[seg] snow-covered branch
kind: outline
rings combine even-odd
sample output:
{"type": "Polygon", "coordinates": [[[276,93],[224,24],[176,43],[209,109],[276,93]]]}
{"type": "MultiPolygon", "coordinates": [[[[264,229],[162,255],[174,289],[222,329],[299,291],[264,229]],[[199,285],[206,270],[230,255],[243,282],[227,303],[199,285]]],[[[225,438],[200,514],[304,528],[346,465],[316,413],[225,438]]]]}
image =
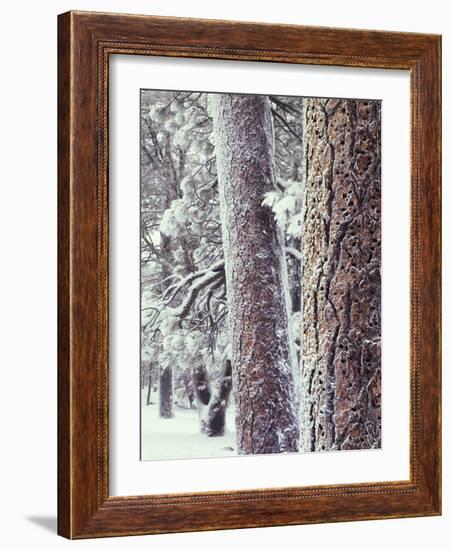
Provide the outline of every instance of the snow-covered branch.
{"type": "Polygon", "coordinates": [[[221,272],[222,276],[224,271],[224,261],[222,260],[217,262],[208,268],[200,270],[194,273],[190,273],[190,274],[183,278],[175,284],[168,287],[163,297],[163,301],[167,304],[171,304],[179,292],[190,284],[197,279],[203,278],[207,275],[221,272]]]}
{"type": "Polygon", "coordinates": [[[179,306],[175,308],[167,308],[167,314],[169,314],[180,319],[184,319],[188,314],[191,308],[201,291],[212,283],[215,283],[224,277],[224,270],[218,270],[214,271],[210,269],[205,274],[193,281],[185,297],[179,306]]]}

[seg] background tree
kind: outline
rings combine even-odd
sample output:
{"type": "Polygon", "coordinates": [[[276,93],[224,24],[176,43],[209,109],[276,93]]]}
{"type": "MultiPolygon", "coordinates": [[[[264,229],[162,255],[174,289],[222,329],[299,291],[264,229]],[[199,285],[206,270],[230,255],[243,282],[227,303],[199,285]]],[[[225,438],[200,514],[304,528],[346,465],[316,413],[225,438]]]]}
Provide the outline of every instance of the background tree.
{"type": "Polygon", "coordinates": [[[295,379],[296,359],[291,336],[289,289],[283,236],[270,209],[263,204],[264,194],[277,189],[274,162],[274,130],[270,99],[266,96],[214,94],[210,97],[212,114],[214,121],[215,149],[217,164],[228,302],[229,326],[236,410],[236,428],[238,452],[244,454],[272,453],[299,450],[299,428],[295,379]]]}
{"type": "Polygon", "coordinates": [[[142,96],[142,283],[143,350],[156,358],[161,372],[159,393],[161,402],[173,405],[174,398],[190,406],[195,405],[195,397],[192,370],[201,362],[207,370],[210,384],[221,383],[222,371],[227,345],[224,333],[226,310],[223,258],[218,210],[216,167],[210,137],[212,126],[206,111],[206,94],[175,92],[143,91],[142,96]]]}
{"type": "MultiPolygon", "coordinates": [[[[143,91],[141,110],[141,240],[142,286],[145,290],[142,294],[142,340],[144,344],[145,353],[152,359],[163,345],[162,334],[156,331],[150,332],[157,310],[155,302],[164,293],[170,282],[172,262],[172,249],[174,244],[170,238],[159,230],[159,221],[167,208],[178,195],[180,178],[183,167],[183,153],[172,142],[170,133],[148,117],[147,94],[143,91]]],[[[172,418],[174,414],[173,369],[171,362],[162,353],[158,360],[159,374],[159,415],[163,418],[172,418]]],[[[161,100],[163,94],[157,94],[161,100]]]]}
{"type": "Polygon", "coordinates": [[[146,352],[142,354],[141,373],[141,390],[146,389],[146,404],[149,405],[152,403],[152,392],[155,391],[156,387],[158,365],[152,361],[144,359],[142,358],[147,356],[146,352]]]}
{"type": "Polygon", "coordinates": [[[206,367],[201,363],[193,368],[193,384],[199,417],[201,434],[202,433],[211,437],[224,435],[225,431],[225,417],[232,386],[232,373],[231,362],[228,358],[224,363],[223,369],[216,388],[212,387],[206,367]]]}
{"type": "MultiPolygon", "coordinates": [[[[207,109],[207,93],[146,91],[142,92],[142,302],[144,326],[143,351],[153,357],[162,370],[171,368],[175,388],[174,397],[181,406],[202,406],[202,401],[196,396],[198,379],[201,371],[209,388],[211,410],[215,408],[216,398],[226,388],[225,366],[229,351],[228,335],[226,330],[227,308],[216,162],[212,139],[212,121],[207,109]]],[[[277,175],[275,192],[267,198],[267,206],[273,208],[276,221],[285,233],[294,314],[291,318],[291,327],[297,327],[292,336],[298,347],[299,338],[300,286],[300,215],[300,191],[301,137],[295,140],[293,134],[301,132],[301,98],[272,97],[271,104],[276,139],[275,158],[277,175]]],[[[222,432],[224,428],[218,425],[206,426],[214,418],[203,404],[204,413],[200,417],[200,431],[209,435],[222,432]]],[[[224,419],[221,405],[217,419],[224,419]]],[[[226,409],[230,399],[223,400],[226,409]]]]}
{"type": "Polygon", "coordinates": [[[380,217],[380,102],[330,99],[306,99],[304,113],[304,142],[306,179],[304,193],[302,248],[303,276],[302,396],[301,403],[301,449],[307,451],[338,449],[378,448],[381,443],[381,387],[380,340],[381,336],[380,217]]]}

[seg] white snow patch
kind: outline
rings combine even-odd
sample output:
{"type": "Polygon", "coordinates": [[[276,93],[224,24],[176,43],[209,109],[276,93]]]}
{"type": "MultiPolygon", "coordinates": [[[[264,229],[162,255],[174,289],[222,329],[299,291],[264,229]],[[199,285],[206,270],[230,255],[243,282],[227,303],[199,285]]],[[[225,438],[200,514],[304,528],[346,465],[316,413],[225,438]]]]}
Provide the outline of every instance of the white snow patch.
{"type": "Polygon", "coordinates": [[[226,428],[225,435],[220,437],[208,437],[199,432],[199,421],[197,409],[187,409],[175,406],[175,417],[171,419],[162,419],[158,417],[158,395],[154,392],[151,397],[152,405],[146,405],[146,390],[143,390],[141,402],[142,422],[141,436],[142,440],[141,455],[141,460],[158,460],[196,458],[229,457],[237,455],[234,422],[234,407],[230,403],[226,415],[226,428]]]}

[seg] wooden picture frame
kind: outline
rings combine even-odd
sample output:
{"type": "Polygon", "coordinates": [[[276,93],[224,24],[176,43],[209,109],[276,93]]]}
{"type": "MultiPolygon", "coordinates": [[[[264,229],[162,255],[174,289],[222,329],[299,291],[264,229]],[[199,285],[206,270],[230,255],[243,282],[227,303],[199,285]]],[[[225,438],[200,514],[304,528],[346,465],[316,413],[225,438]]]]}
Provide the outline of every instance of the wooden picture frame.
{"type": "Polygon", "coordinates": [[[68,538],[80,538],[204,530],[436,515],[441,514],[441,324],[441,38],[436,35],[355,30],[81,12],[69,12],[59,16],[58,27],[58,209],[59,300],[58,321],[58,533],[68,538]],[[410,395],[410,480],[360,484],[127,497],[109,496],[109,388],[108,183],[108,112],[109,58],[110,54],[183,57],[399,69],[410,71],[411,103],[411,154],[410,395]]]}

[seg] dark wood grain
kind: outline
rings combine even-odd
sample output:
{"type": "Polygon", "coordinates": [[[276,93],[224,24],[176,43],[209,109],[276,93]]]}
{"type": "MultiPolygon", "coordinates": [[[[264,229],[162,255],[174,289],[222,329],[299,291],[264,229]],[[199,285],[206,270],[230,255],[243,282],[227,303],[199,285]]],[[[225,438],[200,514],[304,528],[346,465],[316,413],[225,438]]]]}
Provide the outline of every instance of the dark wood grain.
{"type": "Polygon", "coordinates": [[[440,132],[440,36],[400,33],[140,16],[71,12],[59,16],[59,170],[59,351],[59,405],[58,532],[67,538],[77,538],[293,524],[430,515],[441,513],[440,362],[440,229],[441,193],[440,170],[441,139],[440,132]],[[411,361],[411,431],[410,480],[352,485],[128,497],[109,497],[108,462],[108,63],[109,54],[136,54],[384,68],[409,70],[411,75],[411,361]]]}
{"type": "Polygon", "coordinates": [[[70,504],[71,497],[70,492],[70,436],[71,432],[70,415],[70,336],[69,267],[70,257],[69,240],[70,154],[70,77],[69,50],[70,44],[67,38],[70,32],[70,18],[68,14],[59,18],[58,37],[58,198],[58,531],[70,537],[70,517],[71,513],[70,504]]]}

